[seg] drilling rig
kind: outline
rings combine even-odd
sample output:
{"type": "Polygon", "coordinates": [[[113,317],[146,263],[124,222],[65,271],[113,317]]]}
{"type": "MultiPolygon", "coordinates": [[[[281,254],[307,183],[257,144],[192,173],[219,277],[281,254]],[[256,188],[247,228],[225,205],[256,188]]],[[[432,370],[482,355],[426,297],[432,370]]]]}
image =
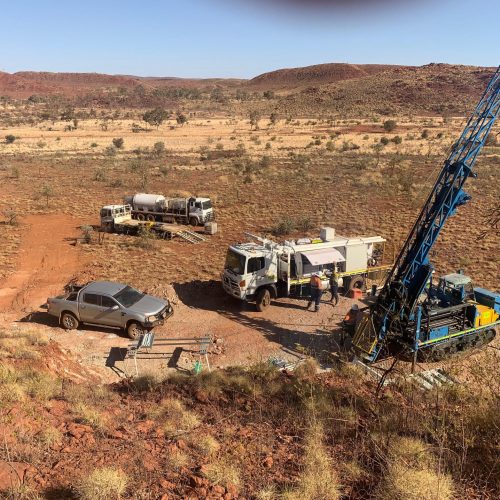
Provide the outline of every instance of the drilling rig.
{"type": "Polygon", "coordinates": [[[419,360],[433,361],[470,348],[485,345],[495,337],[500,315],[500,294],[473,286],[471,278],[459,272],[446,275],[436,280],[433,275],[433,267],[429,260],[429,255],[449,217],[453,216],[459,207],[467,203],[471,198],[463,189],[468,177],[478,177],[474,170],[474,164],[499,113],[500,107],[500,65],[493,76],[458,140],[453,146],[436,181],[393,266],[382,289],[371,306],[359,313],[353,339],[353,346],[356,354],[368,363],[390,357],[415,362],[419,360]]]}

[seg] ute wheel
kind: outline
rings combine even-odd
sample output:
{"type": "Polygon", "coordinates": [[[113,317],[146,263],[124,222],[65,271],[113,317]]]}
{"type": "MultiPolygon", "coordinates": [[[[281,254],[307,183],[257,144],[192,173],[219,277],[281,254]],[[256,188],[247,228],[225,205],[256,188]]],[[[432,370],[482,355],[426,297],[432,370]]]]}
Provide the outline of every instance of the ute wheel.
{"type": "Polygon", "coordinates": [[[257,293],[256,300],[256,305],[257,311],[261,312],[267,309],[269,306],[271,302],[271,295],[269,290],[265,288],[264,289],[260,289],[257,293]]]}
{"type": "Polygon", "coordinates": [[[199,218],[194,217],[190,217],[189,220],[189,224],[192,226],[197,226],[199,222],[198,219],[199,218]]]}
{"type": "Polygon", "coordinates": [[[142,221],[146,220],[145,219],[145,215],[143,214],[137,214],[137,220],[142,221]]]}
{"type": "Polygon", "coordinates": [[[132,339],[133,340],[137,340],[142,333],[144,333],[144,329],[143,328],[139,323],[135,322],[130,322],[127,326],[126,330],[128,337],[132,339]]]}
{"type": "Polygon", "coordinates": [[[79,324],[79,322],[77,318],[71,313],[67,312],[62,314],[60,322],[62,327],[66,330],[73,330],[78,328],[79,324]]]}
{"type": "Polygon", "coordinates": [[[360,275],[356,275],[351,278],[348,289],[351,290],[355,288],[362,290],[366,289],[365,288],[365,279],[364,277],[360,275]]]}

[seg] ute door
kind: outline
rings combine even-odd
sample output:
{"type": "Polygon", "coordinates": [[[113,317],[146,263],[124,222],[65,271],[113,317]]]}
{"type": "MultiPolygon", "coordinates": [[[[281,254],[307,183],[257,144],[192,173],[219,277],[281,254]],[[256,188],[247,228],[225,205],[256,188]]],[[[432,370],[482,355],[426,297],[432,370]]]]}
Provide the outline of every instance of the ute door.
{"type": "Polygon", "coordinates": [[[80,304],[80,318],[82,322],[110,326],[121,326],[121,308],[114,300],[109,297],[98,294],[84,292],[82,300],[80,304]]]}

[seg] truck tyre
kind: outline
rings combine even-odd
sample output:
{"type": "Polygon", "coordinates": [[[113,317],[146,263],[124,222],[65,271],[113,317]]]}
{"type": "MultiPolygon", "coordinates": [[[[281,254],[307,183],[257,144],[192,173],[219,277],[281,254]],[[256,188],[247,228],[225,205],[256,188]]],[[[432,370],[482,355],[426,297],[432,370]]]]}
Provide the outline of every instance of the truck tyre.
{"type": "Polygon", "coordinates": [[[66,330],[72,330],[77,329],[79,325],[79,321],[78,320],[72,313],[68,312],[64,312],[61,316],[60,321],[61,326],[66,330]]]}
{"type": "Polygon", "coordinates": [[[256,307],[257,311],[262,312],[268,308],[271,302],[271,295],[269,289],[265,288],[258,290],[256,297],[256,307]]]}
{"type": "Polygon", "coordinates": [[[151,214],[148,214],[146,218],[147,221],[154,222],[155,220],[155,216],[151,214]]]}
{"type": "Polygon", "coordinates": [[[192,226],[197,226],[199,223],[199,221],[197,217],[190,217],[189,220],[189,224],[192,226]]]}
{"type": "Polygon", "coordinates": [[[144,331],[143,327],[137,322],[133,321],[127,325],[126,330],[128,337],[133,340],[137,340],[139,337],[144,331]]]}
{"type": "Polygon", "coordinates": [[[354,275],[356,276],[351,277],[348,288],[349,290],[353,290],[355,288],[363,290],[365,289],[365,279],[363,276],[359,275],[354,275]]]}
{"type": "Polygon", "coordinates": [[[145,215],[143,214],[137,214],[137,220],[142,221],[146,220],[145,219],[145,215]]]}

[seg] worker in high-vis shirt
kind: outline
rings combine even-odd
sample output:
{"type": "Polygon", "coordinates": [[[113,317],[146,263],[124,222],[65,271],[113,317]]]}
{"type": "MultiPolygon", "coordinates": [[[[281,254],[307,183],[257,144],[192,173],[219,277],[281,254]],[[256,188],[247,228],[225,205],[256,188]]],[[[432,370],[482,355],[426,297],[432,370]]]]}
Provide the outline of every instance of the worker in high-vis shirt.
{"type": "Polygon", "coordinates": [[[322,282],[320,277],[320,273],[316,272],[311,275],[310,281],[310,299],[307,306],[308,310],[314,302],[315,307],[314,311],[318,313],[320,306],[320,301],[323,291],[323,287],[322,282]]]}

